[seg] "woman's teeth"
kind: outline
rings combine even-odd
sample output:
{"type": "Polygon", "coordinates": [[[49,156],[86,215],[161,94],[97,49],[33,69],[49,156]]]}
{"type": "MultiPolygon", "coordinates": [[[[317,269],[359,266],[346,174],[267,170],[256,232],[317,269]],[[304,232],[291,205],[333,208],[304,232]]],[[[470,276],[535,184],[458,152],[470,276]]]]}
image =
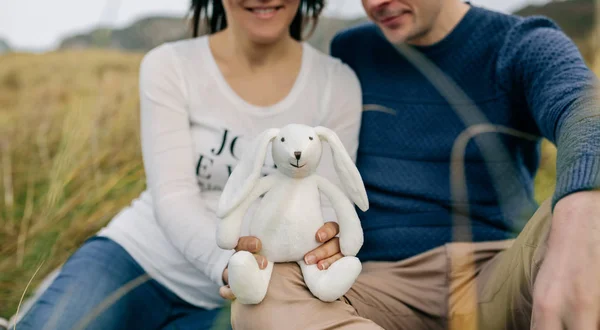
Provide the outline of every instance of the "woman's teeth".
{"type": "Polygon", "coordinates": [[[279,10],[280,9],[284,7],[278,6],[278,7],[258,8],[248,8],[249,11],[253,13],[257,17],[263,19],[269,19],[275,17],[275,16],[279,10]]]}
{"type": "Polygon", "coordinates": [[[270,8],[266,9],[253,9],[253,12],[260,14],[268,14],[273,12],[277,9],[273,8],[270,8]]]}
{"type": "Polygon", "coordinates": [[[276,14],[276,12],[282,7],[272,7],[268,8],[256,8],[248,9],[257,17],[261,19],[268,19],[273,18],[276,14]]]}

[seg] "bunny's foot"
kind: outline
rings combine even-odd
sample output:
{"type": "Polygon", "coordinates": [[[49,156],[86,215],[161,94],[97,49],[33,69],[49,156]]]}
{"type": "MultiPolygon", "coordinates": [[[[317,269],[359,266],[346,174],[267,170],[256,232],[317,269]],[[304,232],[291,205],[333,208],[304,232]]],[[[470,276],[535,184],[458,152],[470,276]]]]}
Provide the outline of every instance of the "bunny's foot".
{"type": "Polygon", "coordinates": [[[244,251],[238,251],[230,258],[228,266],[228,274],[229,284],[233,293],[238,301],[243,304],[258,304],[263,300],[267,292],[269,282],[271,277],[273,266],[273,262],[268,262],[267,267],[263,270],[260,269],[255,258],[250,252],[244,251]]]}
{"type": "Polygon", "coordinates": [[[307,265],[302,261],[297,262],[301,268],[305,282],[312,293],[318,298],[323,301],[330,302],[335,301],[348,292],[351,287],[362,270],[361,263],[357,257],[346,256],[336,261],[326,270],[319,270],[316,265],[307,265]]]}

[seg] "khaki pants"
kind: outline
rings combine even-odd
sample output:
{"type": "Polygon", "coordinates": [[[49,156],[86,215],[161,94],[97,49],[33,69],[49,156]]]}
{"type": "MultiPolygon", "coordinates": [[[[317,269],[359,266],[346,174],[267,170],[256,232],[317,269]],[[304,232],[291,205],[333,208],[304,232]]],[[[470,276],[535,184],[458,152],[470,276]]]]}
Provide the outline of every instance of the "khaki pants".
{"type": "Polygon", "coordinates": [[[338,301],[326,303],[315,298],[305,285],[298,265],[294,263],[276,264],[266,298],[258,305],[243,305],[234,301],[232,308],[232,324],[235,329],[269,330],[318,329],[407,329],[411,330],[428,329],[530,329],[533,284],[546,249],[545,245],[551,220],[550,202],[546,201],[528,223],[516,240],[474,243],[451,243],[399,262],[367,262],[363,264],[363,271],[350,291],[338,301]]]}

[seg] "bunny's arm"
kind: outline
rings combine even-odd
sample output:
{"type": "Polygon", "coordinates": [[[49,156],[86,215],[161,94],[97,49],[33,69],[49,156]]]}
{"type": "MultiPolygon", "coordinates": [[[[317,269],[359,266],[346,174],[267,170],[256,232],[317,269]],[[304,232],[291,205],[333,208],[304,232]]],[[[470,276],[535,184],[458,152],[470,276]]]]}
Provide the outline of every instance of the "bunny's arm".
{"type": "Polygon", "coordinates": [[[247,197],[247,198],[225,217],[220,221],[217,227],[217,245],[223,249],[234,249],[237,245],[240,236],[243,219],[249,208],[254,201],[273,187],[278,180],[275,173],[259,179],[256,185],[247,197]]]}
{"type": "MultiPolygon", "coordinates": [[[[329,77],[327,84],[323,91],[322,106],[324,110],[320,119],[318,125],[328,128],[337,134],[347,153],[354,163],[356,160],[363,109],[362,94],[360,82],[354,71],[346,64],[339,62],[328,67],[329,77]]],[[[330,148],[323,148],[322,158],[317,169],[316,174],[320,175],[339,187],[343,186],[342,180],[334,165],[333,154],[330,148]]],[[[323,215],[327,221],[337,221],[337,216],[329,200],[323,196],[321,200],[323,208],[323,215]]]]}
{"type": "Polygon", "coordinates": [[[325,178],[317,175],[314,175],[318,188],[329,200],[336,214],[340,230],[339,235],[341,252],[345,256],[355,256],[362,246],[364,239],[359,217],[353,204],[349,198],[344,194],[342,190],[325,178]]]}

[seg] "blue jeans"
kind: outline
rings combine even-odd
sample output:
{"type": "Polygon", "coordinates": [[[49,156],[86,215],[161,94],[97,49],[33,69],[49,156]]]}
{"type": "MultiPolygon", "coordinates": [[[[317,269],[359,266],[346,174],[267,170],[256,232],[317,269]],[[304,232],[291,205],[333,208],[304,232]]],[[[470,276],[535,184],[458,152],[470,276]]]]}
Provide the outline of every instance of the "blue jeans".
{"type": "Polygon", "coordinates": [[[211,329],[219,330],[231,329],[228,309],[207,310],[188,304],[156,281],[149,278],[140,265],[119,245],[110,239],[99,237],[93,237],[71,256],[62,268],[58,276],[34,304],[17,325],[17,329],[24,330],[58,329],[62,330],[77,329],[103,330],[120,329],[174,329],[192,329],[196,330],[211,329]],[[118,299],[114,299],[114,292],[120,289],[122,290],[136,286],[118,299]]]}

